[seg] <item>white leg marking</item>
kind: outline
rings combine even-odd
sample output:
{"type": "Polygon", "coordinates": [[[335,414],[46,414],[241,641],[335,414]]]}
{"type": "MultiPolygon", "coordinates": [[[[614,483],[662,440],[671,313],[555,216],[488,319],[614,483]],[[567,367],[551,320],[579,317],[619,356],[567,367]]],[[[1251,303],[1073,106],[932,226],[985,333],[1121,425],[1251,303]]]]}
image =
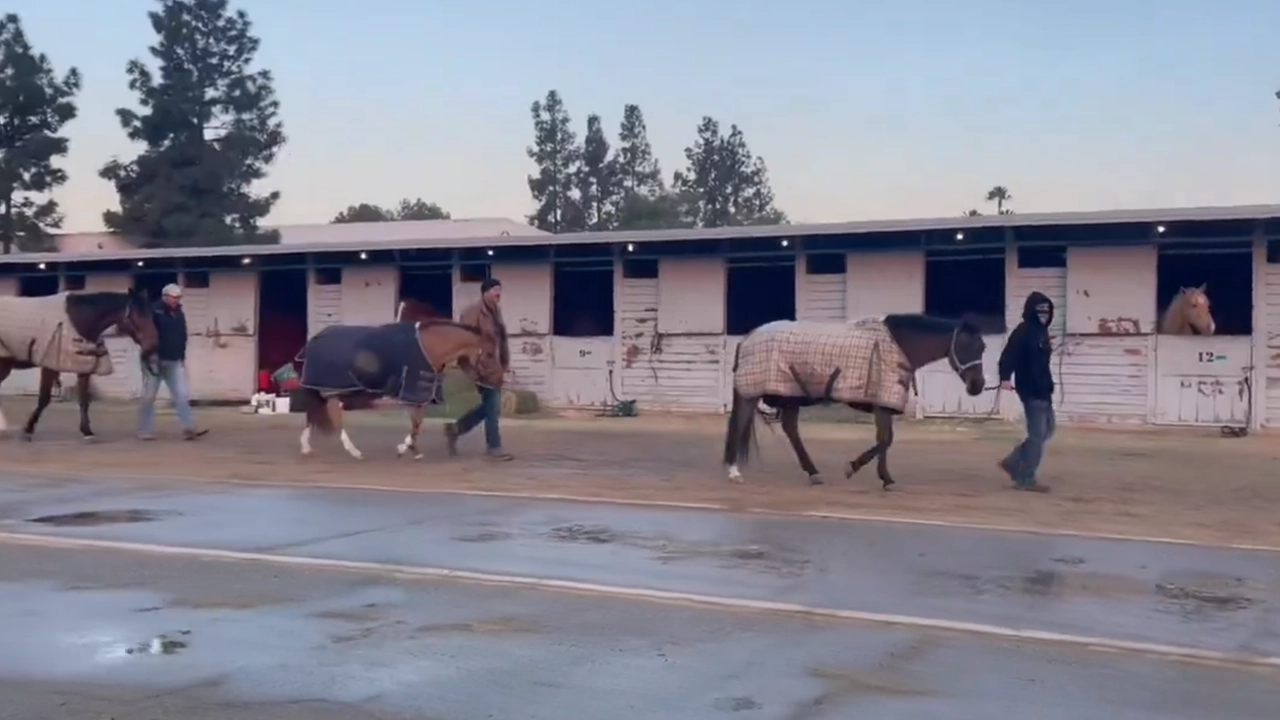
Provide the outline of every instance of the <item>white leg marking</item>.
{"type": "Polygon", "coordinates": [[[312,447],[310,443],[311,428],[308,424],[301,433],[300,438],[301,453],[304,455],[310,455],[312,452],[312,447]]]}
{"type": "Polygon", "coordinates": [[[412,445],[413,439],[411,435],[406,435],[403,442],[397,446],[397,455],[402,456],[409,450],[412,445]]]}
{"type": "Polygon", "coordinates": [[[743,481],[743,477],[737,463],[728,466],[728,476],[730,480],[740,483],[743,481]]]}
{"type": "Polygon", "coordinates": [[[343,429],[340,434],[340,439],[344,448],[353,457],[357,459],[362,459],[363,455],[350,439],[345,429],[343,429]]]}
{"type": "Polygon", "coordinates": [[[7,430],[7,421],[5,417],[2,409],[0,409],[0,432],[7,430]]]}

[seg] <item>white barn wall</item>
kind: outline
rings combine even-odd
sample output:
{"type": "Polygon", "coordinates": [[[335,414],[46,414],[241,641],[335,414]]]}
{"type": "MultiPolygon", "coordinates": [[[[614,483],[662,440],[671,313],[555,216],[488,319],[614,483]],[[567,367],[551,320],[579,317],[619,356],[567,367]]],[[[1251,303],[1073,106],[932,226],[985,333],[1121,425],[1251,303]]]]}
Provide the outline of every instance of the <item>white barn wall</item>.
{"type": "MultiPolygon", "coordinates": [[[[203,293],[207,301],[204,308],[195,307],[188,314],[188,348],[187,371],[193,400],[201,401],[246,401],[256,388],[258,299],[259,272],[250,270],[210,271],[208,289],[203,293]]],[[[189,299],[184,298],[184,305],[188,305],[189,299]]]]}
{"type": "Polygon", "coordinates": [[[731,393],[731,377],[723,371],[728,344],[725,336],[726,266],[723,258],[664,258],[659,260],[658,299],[655,326],[647,344],[640,342],[641,352],[631,365],[647,369],[654,377],[656,387],[655,408],[664,410],[719,412],[724,410],[731,393]]]}
{"type": "MultiPolygon", "coordinates": [[[[510,387],[533,392],[545,402],[549,397],[551,373],[551,296],[552,270],[549,263],[512,263],[508,264],[494,263],[491,270],[492,276],[502,282],[502,310],[508,331],[511,354],[511,371],[506,381],[510,387]]],[[[467,304],[475,303],[480,298],[478,282],[471,297],[467,304]]]]}
{"type": "Polygon", "coordinates": [[[797,320],[814,321],[830,321],[841,322],[846,320],[848,283],[847,272],[838,274],[808,274],[806,257],[802,254],[796,257],[796,304],[797,320]]]}
{"type": "MultiPolygon", "coordinates": [[[[316,333],[332,325],[342,325],[342,283],[320,284],[316,269],[312,268],[307,274],[307,338],[314,337],[316,333]]],[[[346,277],[346,268],[343,268],[343,276],[346,277]]]]}
{"type": "Polygon", "coordinates": [[[1263,368],[1261,381],[1263,401],[1258,405],[1267,427],[1280,427],[1280,264],[1268,264],[1265,259],[1265,240],[1261,256],[1256,262],[1257,272],[1261,280],[1256,295],[1259,300],[1256,304],[1254,336],[1261,360],[1258,366],[1263,368]]]}
{"type": "Polygon", "coordinates": [[[1056,373],[1059,386],[1059,417],[1066,422],[1134,424],[1148,422],[1153,331],[1155,326],[1156,254],[1154,246],[1132,247],[1069,247],[1067,253],[1065,308],[1066,335],[1056,373]]]}
{"type": "Polygon", "coordinates": [[[399,269],[395,266],[374,265],[370,266],[351,266],[344,268],[340,288],[340,317],[343,325],[379,325],[395,321],[399,298],[399,269]]]}
{"type": "MultiPolygon", "coordinates": [[[[29,369],[27,370],[14,370],[0,385],[0,395],[15,396],[34,396],[38,391],[40,373],[38,369],[29,369]]],[[[19,282],[17,277],[0,277],[0,296],[16,296],[19,292],[19,282]]],[[[14,422],[14,418],[8,417],[10,423],[14,422]]]]}
{"type": "MultiPolygon", "coordinates": [[[[1049,330],[1053,351],[1052,360],[1052,371],[1055,378],[1059,377],[1063,366],[1064,338],[1066,323],[1066,268],[1018,268],[1017,252],[1011,248],[1007,262],[1008,276],[1006,298],[1006,334],[999,340],[1001,352],[1008,335],[1022,320],[1022,314],[1026,298],[1032,291],[1038,291],[1048,296],[1054,305],[1055,311],[1049,330]]],[[[1021,421],[1023,415],[1021,403],[1016,394],[1000,392],[1000,405],[1002,416],[1010,420],[1021,421]]],[[[989,386],[999,383],[998,353],[990,364],[984,364],[989,386]]],[[[1055,408],[1061,404],[1061,383],[1054,397],[1055,408]]]]}

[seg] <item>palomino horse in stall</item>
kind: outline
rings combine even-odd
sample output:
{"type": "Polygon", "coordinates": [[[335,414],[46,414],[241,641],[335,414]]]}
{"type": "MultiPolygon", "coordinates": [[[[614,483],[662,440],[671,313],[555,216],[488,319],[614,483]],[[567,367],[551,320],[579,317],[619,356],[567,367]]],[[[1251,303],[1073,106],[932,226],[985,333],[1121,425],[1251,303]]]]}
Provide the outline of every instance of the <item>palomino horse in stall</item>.
{"type": "Polygon", "coordinates": [[[779,321],[761,326],[744,337],[735,353],[733,402],[727,425],[723,460],[732,481],[743,482],[738,462],[747,460],[754,441],[754,417],[760,401],[778,412],[783,430],[811,484],[818,485],[823,482],[798,434],[800,408],[837,401],[875,416],[876,443],[848,465],[847,479],[876,457],[878,475],[886,491],[894,482],[887,467],[887,452],[893,441],[893,417],[904,412],[908,388],[917,369],[944,358],[965,384],[968,395],[977,396],[986,389],[982,364],[985,344],[978,327],[970,321],[954,321],[917,314],[891,314],[883,318],[841,323],[779,321]]]}
{"type": "MultiPolygon", "coordinates": [[[[143,294],[130,290],[126,292],[65,292],[43,297],[0,297],[0,383],[15,370],[40,368],[40,381],[36,406],[24,426],[22,438],[30,442],[42,414],[51,402],[53,389],[61,373],[76,374],[80,415],[79,430],[86,441],[94,438],[89,415],[92,377],[112,374],[114,369],[101,337],[110,327],[117,327],[140,347],[142,365],[146,369],[158,346],[158,335],[150,306],[143,294]]],[[[7,422],[0,410],[0,431],[6,430],[7,422]]]]}
{"type": "Polygon", "coordinates": [[[1184,287],[1180,289],[1161,316],[1158,330],[1159,334],[1180,335],[1214,335],[1216,327],[1211,311],[1211,304],[1206,292],[1206,283],[1198,287],[1184,287]]]}
{"type": "Polygon", "coordinates": [[[439,403],[444,370],[455,365],[472,375],[482,353],[497,351],[485,346],[478,328],[446,320],[401,322],[378,326],[331,326],[312,337],[296,359],[302,362],[300,400],[306,415],[306,424],[300,436],[301,453],[308,456],[312,451],[310,437],[313,427],[325,434],[339,434],[342,445],[352,457],[359,459],[364,456],[351,440],[343,426],[342,400],[354,397],[392,397],[409,406],[411,428],[398,448],[398,457],[412,449],[415,460],[423,457],[416,446],[427,404],[439,403]]]}

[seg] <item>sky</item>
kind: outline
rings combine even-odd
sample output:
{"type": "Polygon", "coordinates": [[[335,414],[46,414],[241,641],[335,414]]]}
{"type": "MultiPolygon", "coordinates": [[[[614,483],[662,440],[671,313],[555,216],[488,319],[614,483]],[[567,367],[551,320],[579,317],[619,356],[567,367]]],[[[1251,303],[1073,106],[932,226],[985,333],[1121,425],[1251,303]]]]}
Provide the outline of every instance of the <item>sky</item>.
{"type": "MultiPolygon", "coordinates": [[[[587,114],[599,113],[614,136],[625,103],[640,104],[665,175],[679,168],[702,115],[741,126],[753,151],[768,162],[779,207],[799,222],[948,216],[978,207],[991,185],[1007,185],[1018,212],[1280,203],[1280,51],[1280,3],[1273,0],[1075,0],[1057,3],[1002,0],[866,2],[862,0],[650,0],[646,3],[494,0],[231,0],[249,13],[262,42],[258,65],[274,71],[288,142],[261,189],[283,193],[268,224],[323,223],[354,202],[392,204],[405,195],[439,203],[458,217],[523,217],[533,209],[525,179],[534,168],[524,152],[532,138],[529,104],[558,88],[581,136],[587,114]]],[[[33,43],[63,71],[74,64],[85,75],[79,117],[67,127],[72,150],[63,163],[72,179],[57,192],[69,231],[101,230],[101,212],[116,203],[113,190],[96,172],[110,157],[136,153],[115,121],[114,108],[135,106],[123,69],[155,40],[146,16],[155,0],[8,0],[5,10],[19,13],[33,43]]]]}

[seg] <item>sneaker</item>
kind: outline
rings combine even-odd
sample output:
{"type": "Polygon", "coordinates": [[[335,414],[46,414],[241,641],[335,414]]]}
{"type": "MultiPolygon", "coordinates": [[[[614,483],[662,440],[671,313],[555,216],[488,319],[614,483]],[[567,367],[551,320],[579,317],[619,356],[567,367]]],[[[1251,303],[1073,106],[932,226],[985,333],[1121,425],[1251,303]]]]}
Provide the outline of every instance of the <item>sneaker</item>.
{"type": "Polygon", "coordinates": [[[504,462],[513,460],[514,456],[500,449],[490,449],[486,451],[486,456],[489,460],[504,462]]]}
{"type": "Polygon", "coordinates": [[[1015,485],[1014,490],[1046,494],[1052,490],[1047,486],[1033,481],[1029,483],[1023,483],[1015,485]]]}
{"type": "Polygon", "coordinates": [[[459,435],[456,423],[451,422],[444,425],[444,432],[446,440],[447,451],[450,456],[457,456],[457,446],[459,435]]]}
{"type": "Polygon", "coordinates": [[[183,432],[183,439],[189,441],[197,440],[208,434],[208,429],[202,429],[200,430],[188,430],[183,432]]]}

